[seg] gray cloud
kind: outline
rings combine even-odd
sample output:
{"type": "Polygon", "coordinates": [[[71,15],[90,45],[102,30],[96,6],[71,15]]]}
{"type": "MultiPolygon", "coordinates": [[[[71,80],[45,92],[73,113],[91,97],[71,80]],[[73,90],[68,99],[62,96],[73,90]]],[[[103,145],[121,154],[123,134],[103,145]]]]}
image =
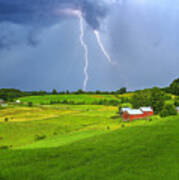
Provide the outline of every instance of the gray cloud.
{"type": "Polygon", "coordinates": [[[147,0],[140,1],[134,0],[126,0],[124,4],[118,7],[114,13],[110,23],[110,33],[111,41],[110,41],[112,53],[114,58],[119,61],[122,70],[125,75],[129,79],[129,83],[132,87],[136,86],[137,87],[141,86],[141,88],[146,87],[146,83],[149,86],[156,85],[160,85],[162,86],[171,81],[172,77],[179,75],[179,58],[178,54],[179,42],[179,20],[179,15],[177,7],[179,7],[179,2],[166,0],[161,1],[147,0]]]}
{"type": "Polygon", "coordinates": [[[59,17],[54,14],[55,10],[62,9],[66,8],[79,9],[83,12],[84,16],[84,17],[89,25],[94,29],[99,28],[100,24],[100,19],[104,18],[106,16],[107,10],[105,3],[99,2],[100,1],[88,0],[25,0],[27,1],[21,0],[13,0],[15,1],[7,0],[0,0],[0,22],[6,21],[10,21],[10,22],[27,25],[32,24],[45,25],[49,24],[54,23],[57,21],[59,21],[59,17]]]}
{"type": "MultiPolygon", "coordinates": [[[[24,0],[0,0],[0,24],[8,22],[14,24],[18,24],[21,26],[26,26],[28,29],[33,27],[34,29],[27,35],[26,39],[30,45],[35,46],[38,44],[37,38],[34,36],[35,32],[45,27],[50,26],[54,24],[59,23],[65,19],[64,14],[56,13],[58,10],[68,8],[81,10],[86,21],[92,29],[99,29],[101,20],[106,16],[107,12],[107,8],[106,4],[102,1],[88,0],[24,0]]],[[[10,39],[11,35],[6,32],[7,36],[0,34],[0,48],[6,48],[12,44],[17,44],[10,39]]]]}
{"type": "Polygon", "coordinates": [[[102,0],[94,1],[96,0],[40,0],[0,0],[0,40],[1,48],[8,48],[8,51],[4,50],[0,51],[0,77],[0,87],[14,87],[28,90],[56,88],[60,90],[73,89],[77,89],[81,88],[84,78],[83,73],[84,61],[83,50],[80,45],[78,36],[79,34],[78,19],[66,17],[62,14],[56,14],[56,10],[67,8],[78,9],[82,9],[84,17],[92,29],[99,28],[102,21],[105,16],[108,23],[105,33],[100,35],[106,47],[115,62],[119,60],[120,68],[109,65],[99,48],[96,42],[94,35],[91,31],[85,31],[85,40],[89,46],[89,77],[88,90],[104,89],[107,90],[117,89],[122,86],[126,86],[131,89],[136,89],[155,86],[165,86],[179,75],[179,57],[178,53],[179,43],[179,15],[178,10],[179,4],[178,0],[160,0],[123,0],[121,6],[111,6],[110,0],[105,0],[107,4],[101,3],[102,0]],[[110,7],[114,9],[108,13],[110,7]],[[3,2],[5,6],[1,6],[3,2]],[[39,40],[42,43],[38,44],[39,40]]]}

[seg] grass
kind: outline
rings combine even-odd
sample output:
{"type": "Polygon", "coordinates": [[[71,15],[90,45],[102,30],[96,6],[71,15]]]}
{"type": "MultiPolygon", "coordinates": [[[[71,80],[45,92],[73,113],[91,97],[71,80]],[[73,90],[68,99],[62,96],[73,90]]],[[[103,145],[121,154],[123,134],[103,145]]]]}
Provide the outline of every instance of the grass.
{"type": "Polygon", "coordinates": [[[140,120],[132,122],[123,123],[117,113],[117,107],[110,106],[88,105],[45,105],[47,106],[24,107],[18,106],[6,108],[0,111],[0,176],[0,180],[32,180],[36,179],[43,180],[94,180],[102,179],[105,180],[117,179],[132,180],[151,180],[155,179],[160,180],[179,180],[179,175],[178,171],[179,167],[179,116],[165,118],[161,118],[154,116],[151,121],[144,120],[140,120]],[[40,140],[34,139],[37,135],[44,138],[40,140]],[[9,122],[4,122],[5,117],[9,118],[9,122]],[[6,150],[1,147],[11,147],[6,150]]]}
{"type": "Polygon", "coordinates": [[[16,148],[22,145],[30,144],[34,142],[34,138],[38,135],[41,136],[46,135],[47,139],[59,135],[63,135],[68,133],[72,133],[77,131],[98,130],[104,130],[107,126],[111,126],[111,128],[116,129],[119,125],[120,119],[116,120],[111,119],[112,116],[116,115],[117,109],[116,107],[108,106],[102,106],[90,105],[92,106],[84,105],[52,105],[48,106],[26,107],[13,107],[1,110],[0,121],[0,146],[9,145],[7,146],[12,146],[16,148]],[[8,122],[5,122],[5,118],[8,118],[8,122]]]}
{"type": "Polygon", "coordinates": [[[112,95],[85,95],[87,94],[81,95],[75,95],[71,94],[69,95],[52,95],[36,96],[26,97],[20,98],[21,102],[28,103],[28,102],[32,102],[34,104],[49,104],[56,103],[73,104],[85,104],[89,105],[96,104],[100,104],[100,102],[104,101],[109,102],[111,101],[120,102],[120,100],[118,96],[112,95]]]}

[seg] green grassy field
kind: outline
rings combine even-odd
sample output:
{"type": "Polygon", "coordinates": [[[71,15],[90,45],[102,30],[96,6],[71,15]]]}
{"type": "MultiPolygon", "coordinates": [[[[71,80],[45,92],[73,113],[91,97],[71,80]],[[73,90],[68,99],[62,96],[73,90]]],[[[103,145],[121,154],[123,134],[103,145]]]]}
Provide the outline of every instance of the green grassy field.
{"type": "Polygon", "coordinates": [[[119,110],[114,106],[90,105],[39,105],[42,101],[23,98],[24,102],[32,101],[37,105],[33,107],[19,106],[13,106],[0,110],[0,180],[82,180],[86,179],[93,180],[117,179],[132,180],[155,179],[178,180],[179,178],[179,121],[179,116],[165,118],[161,118],[154,116],[151,121],[145,120],[137,120],[133,122],[122,122],[117,112],[119,110]],[[3,121],[8,118],[8,122],[3,121]]]}
{"type": "Polygon", "coordinates": [[[73,104],[86,104],[88,105],[99,104],[99,102],[104,101],[108,102],[113,101],[120,102],[120,96],[118,95],[86,95],[88,94],[80,95],[75,95],[72,94],[68,95],[50,95],[38,96],[24,97],[19,99],[24,103],[31,102],[34,104],[50,104],[54,102],[55,103],[61,103],[68,104],[66,103],[73,104]]]}

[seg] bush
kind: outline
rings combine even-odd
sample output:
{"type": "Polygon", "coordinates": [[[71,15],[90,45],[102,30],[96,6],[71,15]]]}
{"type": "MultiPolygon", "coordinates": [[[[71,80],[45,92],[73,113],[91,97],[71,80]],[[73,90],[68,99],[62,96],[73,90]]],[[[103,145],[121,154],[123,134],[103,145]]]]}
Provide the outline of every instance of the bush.
{"type": "Polygon", "coordinates": [[[6,118],[4,120],[5,122],[9,122],[7,121],[10,119],[6,118]]]}
{"type": "Polygon", "coordinates": [[[53,133],[54,137],[55,136],[59,134],[56,132],[53,133]]]}
{"type": "Polygon", "coordinates": [[[176,105],[174,106],[179,106],[179,100],[175,100],[174,104],[176,105]]]}
{"type": "Polygon", "coordinates": [[[160,116],[163,117],[172,116],[173,115],[177,115],[177,111],[175,106],[172,104],[165,104],[163,107],[162,111],[160,112],[160,116]]]}
{"type": "Polygon", "coordinates": [[[33,103],[32,102],[28,102],[28,106],[31,107],[33,106],[33,103]]]}
{"type": "Polygon", "coordinates": [[[35,141],[37,141],[42,140],[46,138],[46,135],[43,135],[39,136],[41,135],[36,135],[35,137],[35,141]]]}
{"type": "Polygon", "coordinates": [[[114,115],[114,116],[109,117],[112,119],[118,119],[122,116],[118,115],[114,115]]]}
{"type": "Polygon", "coordinates": [[[9,149],[9,146],[3,145],[5,146],[0,146],[0,150],[5,150],[9,149]]]}

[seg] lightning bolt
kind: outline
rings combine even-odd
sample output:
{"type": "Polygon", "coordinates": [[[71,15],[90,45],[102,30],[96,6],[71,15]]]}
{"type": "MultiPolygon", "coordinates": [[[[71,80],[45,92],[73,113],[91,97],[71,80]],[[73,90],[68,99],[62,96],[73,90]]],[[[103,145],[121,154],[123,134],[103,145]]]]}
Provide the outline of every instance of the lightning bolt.
{"type": "Polygon", "coordinates": [[[99,46],[104,55],[107,59],[110,64],[115,65],[117,64],[113,62],[110,56],[104,47],[104,46],[101,40],[100,33],[99,31],[95,30],[94,29],[94,33],[95,35],[99,46]]]}
{"type": "Polygon", "coordinates": [[[80,40],[81,46],[82,46],[84,50],[85,62],[84,69],[83,69],[85,77],[83,84],[83,91],[86,91],[86,89],[89,77],[88,79],[88,61],[89,63],[88,58],[88,47],[84,40],[84,31],[83,16],[81,11],[77,9],[76,10],[74,9],[67,9],[69,8],[57,11],[57,13],[63,14],[71,16],[74,16],[79,18],[80,26],[80,40]]]}
{"type": "MultiPolygon", "coordinates": [[[[85,62],[84,68],[83,70],[85,78],[84,77],[83,87],[83,91],[86,91],[86,89],[89,77],[88,76],[88,66],[89,62],[88,57],[88,47],[84,40],[84,30],[83,15],[81,11],[77,9],[62,9],[64,10],[60,10],[59,13],[66,14],[66,15],[75,16],[79,18],[80,26],[80,40],[81,46],[82,46],[84,50],[84,54],[85,62]]],[[[110,64],[115,65],[120,65],[117,63],[112,61],[111,57],[106,50],[101,40],[100,33],[98,30],[95,30],[93,31],[96,37],[97,41],[98,44],[102,52],[110,64]]]]}
{"type": "Polygon", "coordinates": [[[89,77],[88,79],[88,71],[87,73],[88,67],[88,61],[89,63],[88,58],[88,47],[84,40],[84,28],[83,21],[83,17],[81,13],[80,14],[79,12],[78,17],[80,21],[80,41],[81,45],[84,49],[85,57],[85,64],[83,72],[84,71],[85,78],[83,84],[83,90],[86,91],[86,87],[88,82],[89,77]]]}

